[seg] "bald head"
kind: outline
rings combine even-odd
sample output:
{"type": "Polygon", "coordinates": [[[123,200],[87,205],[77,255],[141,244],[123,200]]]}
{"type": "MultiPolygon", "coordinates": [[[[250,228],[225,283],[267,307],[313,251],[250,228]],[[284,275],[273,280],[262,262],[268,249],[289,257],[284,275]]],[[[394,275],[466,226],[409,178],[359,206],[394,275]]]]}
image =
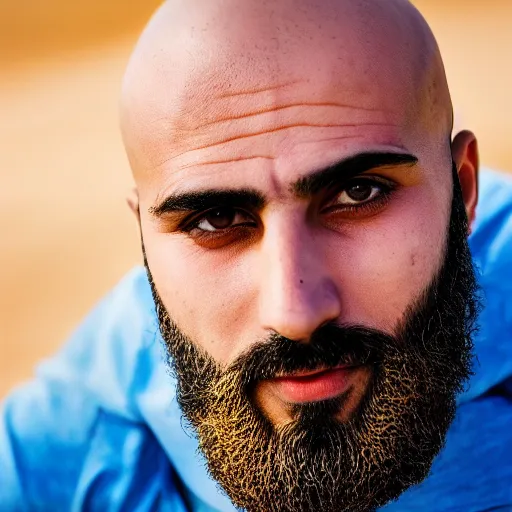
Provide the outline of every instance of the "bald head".
{"type": "MultiPolygon", "coordinates": [[[[426,477],[450,416],[436,413],[446,393],[446,356],[427,340],[443,340],[454,354],[454,331],[442,315],[458,315],[459,307],[445,302],[434,283],[443,282],[444,252],[456,224],[462,236],[455,239],[454,281],[446,284],[451,299],[465,296],[455,285],[471,282],[460,276],[466,226],[452,173],[451,104],[439,50],[426,22],[406,0],[171,0],[161,7],[140,39],[126,72],[122,101],[122,132],[139,193],[133,208],[138,215],[160,323],[178,381],[178,404],[195,430],[210,471],[237,507],[251,512],[290,511],[370,511],[399,495],[404,489],[426,477]],[[363,346],[371,338],[379,348],[373,357],[338,359],[335,352],[363,346]],[[390,346],[390,364],[382,355],[383,339],[407,331],[390,346]],[[253,378],[244,363],[253,357],[260,372],[253,378]],[[280,344],[273,359],[261,360],[273,342],[280,344]],[[434,354],[443,364],[418,357],[421,351],[434,354]],[[411,342],[410,360],[397,358],[411,342]],[[322,328],[348,326],[346,335],[322,328]],[[426,369],[439,365],[440,379],[426,369]],[[443,334],[431,328],[439,319],[443,334]]],[[[474,205],[474,171],[472,179],[462,180],[471,209],[474,205]]],[[[446,401],[448,413],[453,408],[451,395],[446,401]]]]}
{"type": "Polygon", "coordinates": [[[126,72],[122,96],[122,130],[129,158],[137,181],[163,165],[179,168],[190,165],[214,147],[227,158],[247,152],[247,136],[280,129],[280,136],[262,145],[261,151],[271,158],[276,157],[277,145],[282,144],[287,127],[312,124],[321,129],[338,125],[389,125],[388,139],[399,141],[414,136],[426,143],[425,132],[435,142],[449,139],[452,119],[452,109],[443,67],[436,43],[425,21],[413,6],[405,0],[278,0],[172,0],[165,3],[155,15],[140,39],[126,72]]]}

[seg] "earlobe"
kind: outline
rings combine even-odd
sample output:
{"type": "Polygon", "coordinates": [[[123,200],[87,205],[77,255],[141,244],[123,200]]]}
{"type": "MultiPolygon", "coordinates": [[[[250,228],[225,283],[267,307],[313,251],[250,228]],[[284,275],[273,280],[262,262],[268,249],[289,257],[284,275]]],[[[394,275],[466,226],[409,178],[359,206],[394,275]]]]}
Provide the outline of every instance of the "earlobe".
{"type": "Polygon", "coordinates": [[[452,157],[457,169],[460,184],[468,218],[470,229],[474,221],[476,213],[476,208],[478,200],[478,181],[479,161],[478,144],[475,135],[469,131],[462,131],[455,136],[452,143],[452,157]]]}

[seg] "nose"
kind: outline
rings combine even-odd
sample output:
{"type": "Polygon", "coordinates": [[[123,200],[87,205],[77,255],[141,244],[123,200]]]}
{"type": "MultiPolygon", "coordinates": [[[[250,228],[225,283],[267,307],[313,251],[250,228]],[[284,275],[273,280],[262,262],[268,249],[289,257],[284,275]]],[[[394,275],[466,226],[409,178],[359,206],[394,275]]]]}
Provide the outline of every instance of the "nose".
{"type": "Polygon", "coordinates": [[[341,312],[341,304],[335,280],[330,274],[325,259],[325,250],[319,240],[315,240],[307,226],[289,226],[267,228],[261,247],[262,252],[263,268],[259,299],[260,321],[263,328],[299,342],[307,342],[315,330],[326,322],[338,319],[341,312]]]}

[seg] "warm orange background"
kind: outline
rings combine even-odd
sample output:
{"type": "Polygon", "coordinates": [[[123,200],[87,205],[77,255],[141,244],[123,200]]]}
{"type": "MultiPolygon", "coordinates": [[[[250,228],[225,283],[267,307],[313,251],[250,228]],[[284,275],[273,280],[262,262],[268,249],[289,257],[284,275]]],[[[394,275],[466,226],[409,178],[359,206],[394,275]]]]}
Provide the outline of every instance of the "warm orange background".
{"type": "MultiPolygon", "coordinates": [[[[0,294],[0,396],[4,395],[14,384],[30,376],[35,362],[55,351],[86,312],[131,266],[140,260],[136,227],[123,201],[131,181],[117,126],[117,100],[120,81],[126,61],[137,34],[158,3],[154,0],[91,0],[84,2],[65,0],[3,0],[0,4],[0,228],[1,237],[0,294]]],[[[461,126],[472,128],[480,136],[482,157],[485,164],[512,170],[511,124],[512,56],[512,2],[508,0],[416,0],[416,4],[426,16],[439,40],[461,126]]]]}

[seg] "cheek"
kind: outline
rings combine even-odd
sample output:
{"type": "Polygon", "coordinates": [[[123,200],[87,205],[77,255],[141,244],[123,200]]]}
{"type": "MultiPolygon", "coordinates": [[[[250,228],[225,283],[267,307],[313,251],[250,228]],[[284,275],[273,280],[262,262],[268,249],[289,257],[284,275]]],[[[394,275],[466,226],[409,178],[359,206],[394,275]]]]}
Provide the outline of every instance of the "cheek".
{"type": "Polygon", "coordinates": [[[146,253],[148,262],[156,287],[165,306],[171,317],[185,334],[198,346],[202,348],[220,364],[227,364],[240,352],[252,309],[248,305],[251,301],[250,292],[252,285],[248,281],[250,274],[244,270],[240,255],[230,255],[225,251],[206,257],[202,249],[190,242],[173,235],[154,233],[145,237],[146,253]]]}
{"type": "Polygon", "coordinates": [[[446,242],[448,219],[446,208],[439,200],[438,208],[432,208],[432,202],[418,197],[388,212],[378,221],[352,238],[344,256],[350,264],[343,263],[343,275],[339,275],[343,322],[363,323],[368,326],[393,332],[405,311],[430,283],[442,264],[446,242]]]}

